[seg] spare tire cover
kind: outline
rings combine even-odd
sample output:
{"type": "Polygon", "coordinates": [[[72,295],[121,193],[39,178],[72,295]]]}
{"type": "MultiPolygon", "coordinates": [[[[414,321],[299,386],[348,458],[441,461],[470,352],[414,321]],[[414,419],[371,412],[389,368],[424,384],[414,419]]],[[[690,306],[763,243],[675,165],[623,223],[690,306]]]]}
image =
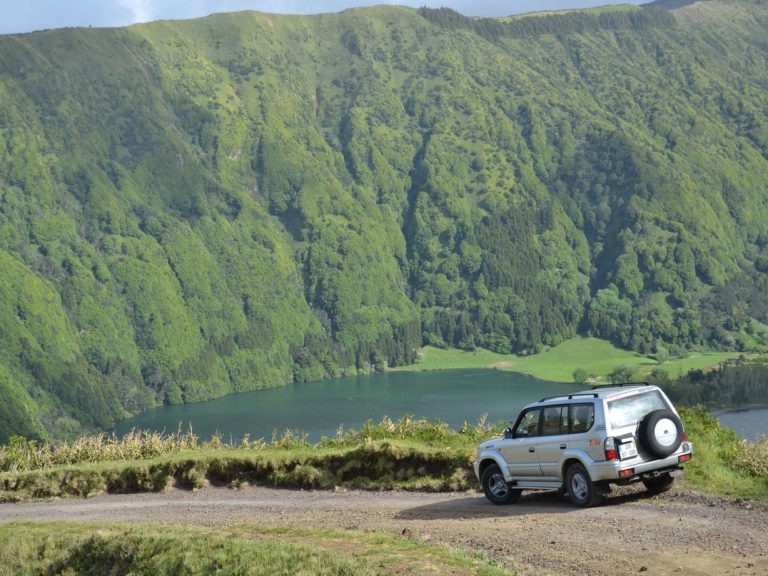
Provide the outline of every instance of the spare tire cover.
{"type": "Polygon", "coordinates": [[[653,456],[660,458],[664,458],[674,453],[679,447],[682,441],[683,431],[683,426],[678,416],[670,410],[661,409],[650,412],[641,420],[638,432],[638,438],[642,447],[653,456]]]}

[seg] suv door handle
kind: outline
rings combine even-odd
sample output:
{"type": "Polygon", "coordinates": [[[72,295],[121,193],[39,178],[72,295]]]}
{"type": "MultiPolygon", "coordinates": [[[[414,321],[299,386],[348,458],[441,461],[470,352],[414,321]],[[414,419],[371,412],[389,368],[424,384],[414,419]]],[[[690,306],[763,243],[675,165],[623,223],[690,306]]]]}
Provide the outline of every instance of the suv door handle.
{"type": "Polygon", "coordinates": [[[566,449],[566,444],[561,444],[560,447],[561,451],[562,450],[566,449]]]}
{"type": "Polygon", "coordinates": [[[528,451],[530,452],[528,453],[533,453],[535,452],[535,448],[534,447],[530,447],[528,451]]]}

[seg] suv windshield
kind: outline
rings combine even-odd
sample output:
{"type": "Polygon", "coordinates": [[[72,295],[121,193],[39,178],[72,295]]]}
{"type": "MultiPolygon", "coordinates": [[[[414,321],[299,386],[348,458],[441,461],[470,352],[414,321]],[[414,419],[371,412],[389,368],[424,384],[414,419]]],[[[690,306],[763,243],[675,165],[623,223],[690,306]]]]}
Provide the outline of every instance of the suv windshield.
{"type": "Polygon", "coordinates": [[[652,411],[660,409],[669,409],[660,393],[654,390],[622,398],[608,402],[609,421],[612,428],[615,429],[637,424],[645,415],[652,411]]]}

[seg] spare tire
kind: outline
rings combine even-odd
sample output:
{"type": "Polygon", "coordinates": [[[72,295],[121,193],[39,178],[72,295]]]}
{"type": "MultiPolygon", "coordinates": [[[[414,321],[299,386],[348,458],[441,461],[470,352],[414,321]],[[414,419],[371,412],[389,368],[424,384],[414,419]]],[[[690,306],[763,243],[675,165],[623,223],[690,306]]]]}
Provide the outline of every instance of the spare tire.
{"type": "Polygon", "coordinates": [[[653,456],[660,458],[664,458],[674,453],[679,447],[682,441],[683,431],[683,426],[679,417],[672,410],[660,409],[648,413],[640,422],[638,433],[638,439],[642,447],[653,456]]]}

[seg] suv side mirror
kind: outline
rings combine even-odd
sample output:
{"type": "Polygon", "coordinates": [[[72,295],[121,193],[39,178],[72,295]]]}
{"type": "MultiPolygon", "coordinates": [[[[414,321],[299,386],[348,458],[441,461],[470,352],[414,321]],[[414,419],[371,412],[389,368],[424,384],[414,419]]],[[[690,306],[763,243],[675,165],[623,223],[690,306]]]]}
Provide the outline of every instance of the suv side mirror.
{"type": "Polygon", "coordinates": [[[514,438],[514,435],[512,430],[510,427],[506,427],[503,432],[504,434],[504,439],[510,439],[514,438]]]}

